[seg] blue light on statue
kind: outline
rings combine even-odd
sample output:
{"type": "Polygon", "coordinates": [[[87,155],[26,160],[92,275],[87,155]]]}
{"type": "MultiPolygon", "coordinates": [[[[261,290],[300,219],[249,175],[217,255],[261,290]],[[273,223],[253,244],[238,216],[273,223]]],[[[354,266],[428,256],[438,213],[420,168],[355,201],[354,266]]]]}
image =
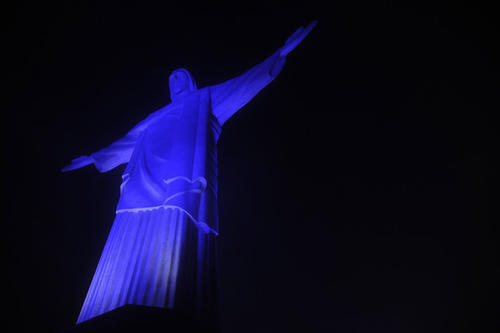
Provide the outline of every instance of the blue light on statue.
{"type": "Polygon", "coordinates": [[[116,211],[116,216],[78,319],[81,322],[126,304],[133,304],[180,309],[201,318],[210,314],[210,306],[214,290],[215,236],[218,232],[217,197],[217,141],[223,124],[277,76],[283,68],[287,54],[293,50],[317,24],[315,20],[305,28],[301,27],[286,41],[285,45],[261,63],[239,76],[220,84],[199,89],[190,73],[185,69],[177,69],[171,73],[169,80],[171,103],[150,115],[128,132],[126,136],[89,156],[81,156],[61,171],[73,170],[93,163],[100,172],[106,172],[124,163],[128,163],[120,189],[120,197],[116,211]]]}

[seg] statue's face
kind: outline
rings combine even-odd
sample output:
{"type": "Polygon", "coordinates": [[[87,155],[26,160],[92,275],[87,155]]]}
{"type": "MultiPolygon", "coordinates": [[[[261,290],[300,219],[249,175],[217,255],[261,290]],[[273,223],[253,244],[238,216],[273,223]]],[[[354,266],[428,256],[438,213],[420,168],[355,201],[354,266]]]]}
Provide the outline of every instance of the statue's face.
{"type": "Polygon", "coordinates": [[[176,95],[189,91],[189,80],[185,73],[178,71],[180,72],[174,72],[169,78],[169,84],[171,92],[176,95]]]}

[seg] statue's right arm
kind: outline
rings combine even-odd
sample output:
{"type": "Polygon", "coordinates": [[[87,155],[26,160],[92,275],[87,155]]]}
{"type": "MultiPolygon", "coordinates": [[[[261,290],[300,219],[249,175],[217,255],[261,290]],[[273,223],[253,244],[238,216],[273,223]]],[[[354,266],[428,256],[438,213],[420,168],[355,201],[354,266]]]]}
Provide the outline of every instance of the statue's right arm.
{"type": "Polygon", "coordinates": [[[89,156],[85,155],[72,160],[70,164],[60,170],[64,172],[81,168],[90,164],[94,164],[98,171],[102,173],[109,171],[116,167],[129,161],[138,139],[140,135],[149,125],[164,109],[160,109],[160,110],[151,114],[144,120],[139,123],[122,138],[116,141],[110,145],[93,153],[89,156]]]}
{"type": "Polygon", "coordinates": [[[106,172],[120,165],[129,161],[137,140],[137,136],[130,133],[124,137],[116,141],[110,145],[88,156],[85,155],[72,160],[70,164],[64,167],[61,171],[64,172],[81,168],[90,164],[94,164],[95,166],[101,173],[106,172]]]}

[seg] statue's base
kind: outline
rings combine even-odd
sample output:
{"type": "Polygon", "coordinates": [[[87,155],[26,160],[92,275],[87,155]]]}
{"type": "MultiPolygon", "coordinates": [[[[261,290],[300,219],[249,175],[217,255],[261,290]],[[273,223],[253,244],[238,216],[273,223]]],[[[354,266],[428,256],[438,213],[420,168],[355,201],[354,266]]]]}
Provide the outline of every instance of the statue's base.
{"type": "Polygon", "coordinates": [[[60,333],[113,333],[117,332],[124,333],[160,333],[158,332],[181,333],[199,332],[208,333],[218,333],[216,321],[211,322],[196,320],[182,314],[169,309],[135,305],[126,305],[88,320],[60,333]]]}

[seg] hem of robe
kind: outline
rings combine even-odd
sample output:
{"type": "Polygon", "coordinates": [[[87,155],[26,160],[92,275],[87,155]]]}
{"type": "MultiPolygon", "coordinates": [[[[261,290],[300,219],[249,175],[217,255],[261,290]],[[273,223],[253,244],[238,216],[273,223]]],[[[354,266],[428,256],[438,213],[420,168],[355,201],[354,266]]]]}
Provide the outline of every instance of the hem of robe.
{"type": "Polygon", "coordinates": [[[177,209],[185,213],[194,224],[200,229],[206,233],[212,232],[218,237],[219,233],[208,225],[207,223],[199,221],[194,217],[187,211],[181,207],[172,205],[160,205],[158,206],[136,208],[122,209],[116,210],[116,214],[127,212],[135,213],[140,212],[150,211],[158,209],[177,209]]]}
{"type": "Polygon", "coordinates": [[[78,324],[127,304],[131,304],[175,309],[198,319],[208,318],[215,309],[214,279],[215,259],[214,254],[215,236],[204,232],[193,223],[188,221],[187,215],[176,209],[142,211],[135,213],[125,213],[117,215],[105,245],[77,321],[78,324]],[[157,227],[160,231],[152,231],[157,227]]]}

